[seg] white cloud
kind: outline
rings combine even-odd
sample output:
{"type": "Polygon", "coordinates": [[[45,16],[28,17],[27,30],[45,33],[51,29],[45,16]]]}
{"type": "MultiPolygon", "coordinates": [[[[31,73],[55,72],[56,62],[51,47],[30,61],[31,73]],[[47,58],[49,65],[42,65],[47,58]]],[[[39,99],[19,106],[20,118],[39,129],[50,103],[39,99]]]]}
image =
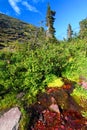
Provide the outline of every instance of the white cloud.
{"type": "Polygon", "coordinates": [[[30,5],[27,1],[23,1],[22,4],[30,11],[35,12],[39,12],[34,6],[30,5]]]}
{"type": "MultiPolygon", "coordinates": [[[[33,6],[26,1],[28,0],[8,0],[9,3],[13,9],[17,14],[20,14],[21,12],[19,5],[18,7],[18,3],[19,3],[26,7],[29,11],[41,13],[35,8],[37,7],[33,6]]],[[[40,2],[40,0],[32,0],[34,3],[40,2]]],[[[41,0],[42,1],[44,0],[41,0]]]]}
{"type": "Polygon", "coordinates": [[[21,13],[20,9],[17,5],[18,2],[21,2],[21,0],[8,0],[9,2],[9,3],[16,13],[19,14],[21,13]]]}

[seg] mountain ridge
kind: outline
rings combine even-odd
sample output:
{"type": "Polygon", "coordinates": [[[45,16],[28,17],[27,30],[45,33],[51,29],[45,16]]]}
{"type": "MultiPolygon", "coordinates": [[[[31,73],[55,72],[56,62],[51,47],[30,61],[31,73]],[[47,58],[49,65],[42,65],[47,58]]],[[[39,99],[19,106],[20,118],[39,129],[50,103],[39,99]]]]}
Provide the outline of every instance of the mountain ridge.
{"type": "Polygon", "coordinates": [[[4,45],[10,42],[14,41],[23,42],[23,43],[26,42],[32,42],[32,40],[34,40],[37,36],[38,34],[42,35],[44,34],[44,30],[43,28],[41,32],[41,27],[37,27],[31,24],[29,24],[25,22],[15,18],[11,17],[7,15],[3,14],[0,13],[0,44],[4,44],[4,45]]]}

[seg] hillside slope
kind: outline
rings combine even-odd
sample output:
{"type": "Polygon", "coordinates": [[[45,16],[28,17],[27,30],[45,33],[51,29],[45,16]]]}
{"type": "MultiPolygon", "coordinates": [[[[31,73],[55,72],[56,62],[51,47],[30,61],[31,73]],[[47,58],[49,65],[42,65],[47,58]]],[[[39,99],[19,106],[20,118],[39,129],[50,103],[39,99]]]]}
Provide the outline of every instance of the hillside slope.
{"type": "Polygon", "coordinates": [[[0,44],[4,43],[5,44],[9,42],[15,41],[22,42],[30,42],[28,41],[32,42],[33,39],[33,41],[37,38],[35,37],[39,38],[39,36],[43,36],[44,38],[44,33],[45,35],[43,28],[41,31],[41,28],[38,28],[30,24],[26,23],[14,18],[8,16],[4,14],[1,14],[0,12],[0,44]]]}

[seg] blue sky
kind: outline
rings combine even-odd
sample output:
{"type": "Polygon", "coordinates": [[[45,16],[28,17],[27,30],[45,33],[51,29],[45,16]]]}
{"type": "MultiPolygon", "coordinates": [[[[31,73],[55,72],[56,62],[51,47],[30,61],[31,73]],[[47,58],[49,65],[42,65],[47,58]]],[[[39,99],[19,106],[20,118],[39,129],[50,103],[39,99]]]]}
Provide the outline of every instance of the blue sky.
{"type": "Polygon", "coordinates": [[[67,30],[68,24],[71,24],[72,28],[75,31],[73,32],[78,32],[79,28],[79,22],[84,19],[87,18],[87,0],[0,0],[0,13],[3,13],[16,18],[26,22],[32,24],[36,26],[43,26],[45,27],[45,20],[47,8],[47,4],[49,1],[52,10],[56,11],[55,19],[55,23],[54,26],[56,30],[56,37],[59,39],[66,38],[67,34],[67,30]],[[42,24],[41,25],[41,21],[44,21],[42,24]]]}

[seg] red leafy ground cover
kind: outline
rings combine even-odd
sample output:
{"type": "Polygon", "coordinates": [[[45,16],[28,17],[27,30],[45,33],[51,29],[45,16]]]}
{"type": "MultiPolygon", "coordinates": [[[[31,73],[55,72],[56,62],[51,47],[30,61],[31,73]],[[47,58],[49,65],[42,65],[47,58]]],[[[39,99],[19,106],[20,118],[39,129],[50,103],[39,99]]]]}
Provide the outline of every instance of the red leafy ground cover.
{"type": "Polygon", "coordinates": [[[46,93],[43,94],[39,96],[39,102],[38,107],[33,107],[34,109],[33,113],[35,112],[39,112],[36,114],[38,118],[35,121],[34,117],[35,118],[33,114],[33,120],[30,122],[34,122],[30,129],[28,130],[87,130],[87,121],[86,119],[82,117],[81,113],[79,111],[80,108],[71,97],[70,94],[71,93],[73,89],[71,88],[71,84],[65,84],[60,91],[58,88],[47,88],[46,93]],[[59,103],[58,105],[57,99],[58,97],[58,100],[61,100],[59,101],[64,103],[64,102],[68,101],[69,105],[68,105],[69,107],[68,108],[61,111],[59,108],[59,103]],[[57,96],[57,98],[55,97],[57,96]],[[66,100],[67,99],[69,100],[66,100]]]}
{"type": "Polygon", "coordinates": [[[78,112],[72,111],[68,111],[64,112],[61,116],[61,118],[59,118],[58,113],[53,112],[48,110],[46,110],[45,112],[44,110],[43,116],[44,120],[41,120],[39,119],[34,126],[35,127],[31,129],[34,130],[87,130],[87,127],[86,120],[82,118],[82,117],[78,112]]]}

